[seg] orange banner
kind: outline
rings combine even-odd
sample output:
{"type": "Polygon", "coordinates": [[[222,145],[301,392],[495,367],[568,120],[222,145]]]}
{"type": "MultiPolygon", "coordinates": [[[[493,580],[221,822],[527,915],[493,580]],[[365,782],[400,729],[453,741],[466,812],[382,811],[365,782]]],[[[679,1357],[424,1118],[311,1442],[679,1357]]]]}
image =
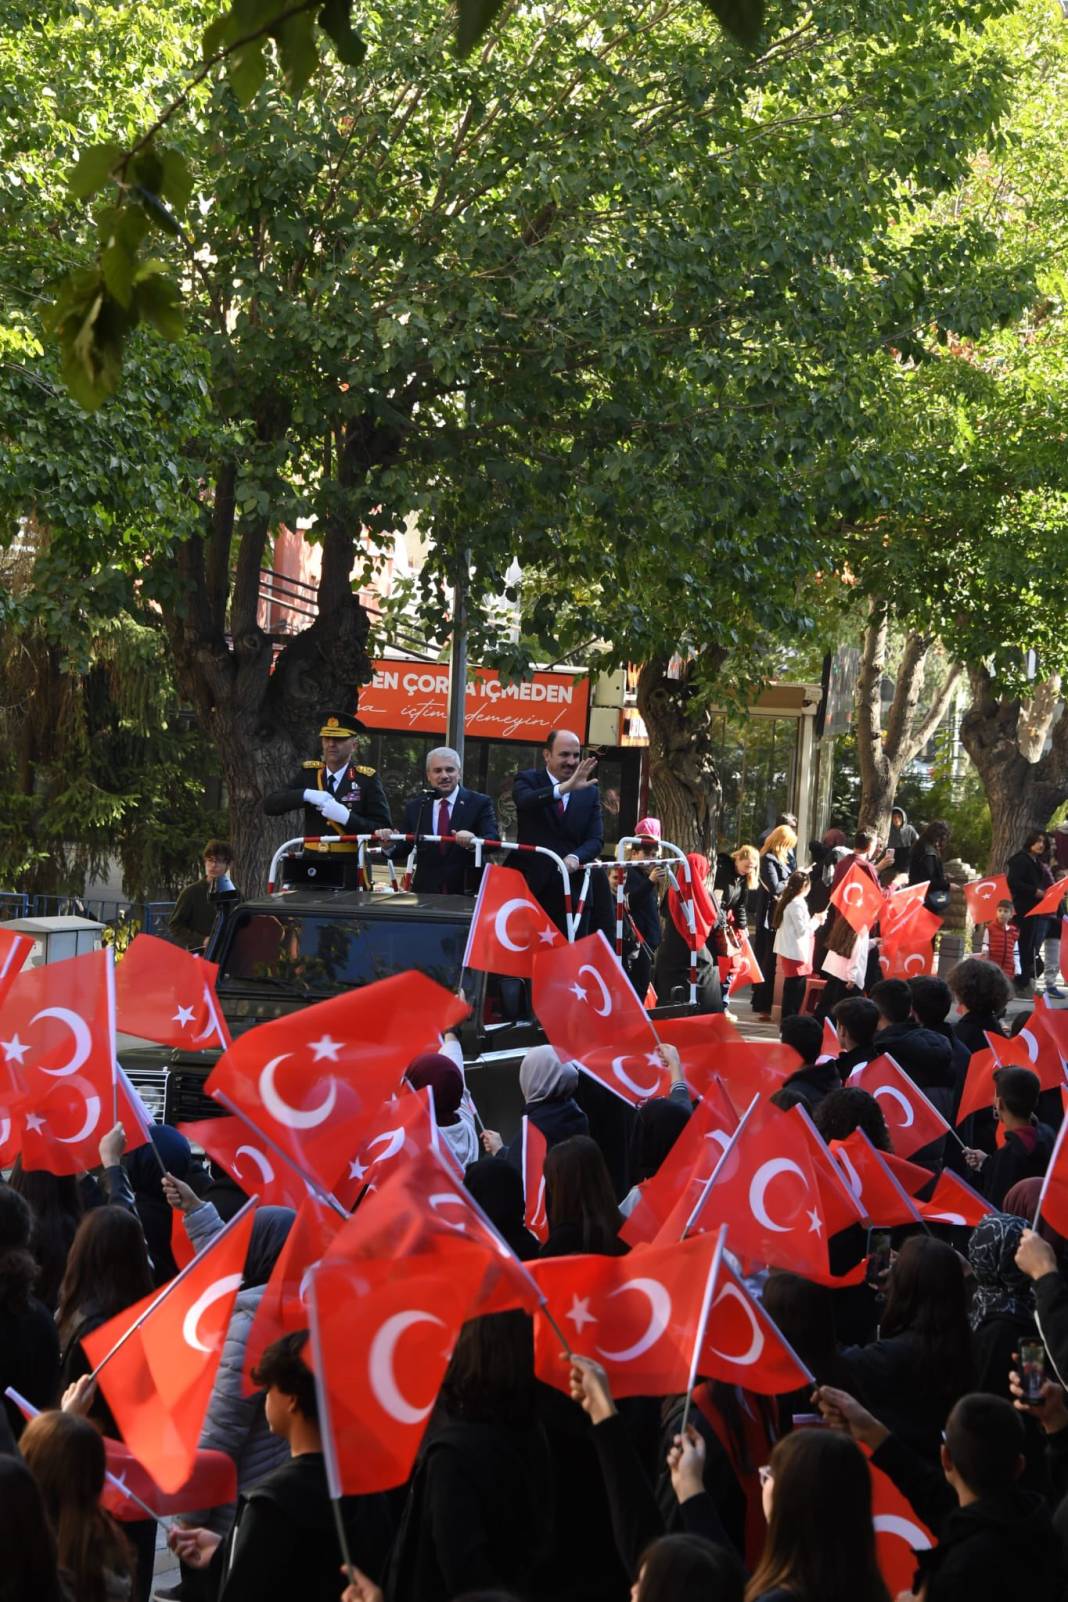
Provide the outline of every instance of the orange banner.
{"type": "MultiPolygon", "coordinates": [[[[584,740],[588,718],[590,687],[589,678],[558,672],[536,672],[530,680],[503,685],[496,671],[478,666],[470,671],[466,692],[465,731],[468,736],[539,744],[551,729],[568,728],[584,740]]],[[[359,691],[358,717],[370,728],[446,735],[449,666],[381,658],[373,663],[374,679],[359,691]]]]}

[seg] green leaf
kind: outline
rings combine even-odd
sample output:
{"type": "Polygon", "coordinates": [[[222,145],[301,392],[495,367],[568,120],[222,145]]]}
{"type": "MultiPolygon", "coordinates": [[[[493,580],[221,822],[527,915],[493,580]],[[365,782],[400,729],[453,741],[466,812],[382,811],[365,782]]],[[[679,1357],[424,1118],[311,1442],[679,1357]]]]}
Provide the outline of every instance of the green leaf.
{"type": "Polygon", "coordinates": [[[161,153],[162,163],[162,176],[160,193],[177,211],[183,211],[187,205],[193,189],[193,179],[187,162],[182,154],[174,148],[168,148],[161,153]]]}
{"type": "Polygon", "coordinates": [[[231,32],[232,16],[228,11],[214,20],[204,31],[202,38],[202,55],[205,60],[212,58],[229,39],[231,32]]]}
{"type": "Polygon", "coordinates": [[[150,271],[141,270],[135,281],[135,305],[137,313],[145,318],[166,338],[178,339],[184,331],[184,319],[181,307],[181,300],[179,288],[170,277],[156,270],[158,263],[152,262],[144,264],[150,271]]]}
{"type": "Polygon", "coordinates": [[[459,56],[466,56],[485,33],[503,6],[504,0],[457,0],[458,7],[456,49],[459,56]]]}
{"type": "Polygon", "coordinates": [[[753,47],[758,43],[764,20],[764,0],[703,0],[704,4],[713,12],[725,30],[740,42],[749,47],[753,47]]]}
{"type": "Polygon", "coordinates": [[[149,144],[131,162],[128,171],[128,178],[132,185],[139,185],[155,194],[160,192],[163,179],[163,161],[153,145],[149,144]]]}
{"type": "Polygon", "coordinates": [[[249,104],[265,80],[267,71],[262,39],[257,39],[234,52],[227,60],[227,71],[234,94],[242,106],[249,104]]]}
{"type": "Polygon", "coordinates": [[[327,0],[318,13],[318,24],[332,41],[338,58],[344,65],[359,66],[367,54],[367,47],[363,40],[351,27],[351,0],[327,0]]]}
{"type": "Polygon", "coordinates": [[[310,10],[296,14],[279,27],[275,34],[284,80],[291,94],[298,99],[319,64],[312,14],[310,10]]]}
{"type": "Polygon", "coordinates": [[[121,148],[116,142],[90,147],[82,151],[67,178],[68,189],[74,198],[85,199],[94,194],[106,184],[113,169],[123,154],[121,148]]]}
{"type": "Polygon", "coordinates": [[[105,284],[113,297],[125,308],[130,308],[134,273],[134,260],[124,244],[114,238],[101,255],[101,268],[105,284]]]}

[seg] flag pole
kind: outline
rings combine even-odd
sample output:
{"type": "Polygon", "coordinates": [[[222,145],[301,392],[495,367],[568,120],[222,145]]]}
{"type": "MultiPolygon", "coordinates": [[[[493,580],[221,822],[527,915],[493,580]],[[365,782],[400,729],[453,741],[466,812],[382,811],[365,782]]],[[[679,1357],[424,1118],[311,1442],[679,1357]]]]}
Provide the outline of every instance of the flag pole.
{"type": "Polygon", "coordinates": [[[355,1582],[355,1572],[341,1514],[341,1502],[343,1491],[331,1410],[328,1382],[324,1364],[318,1301],[318,1279],[319,1265],[314,1265],[311,1271],[307,1302],[310,1346],[324,1463],[329,1496],[345,1572],[350,1584],[355,1582]]]}
{"type": "Polygon", "coordinates": [[[690,1415],[697,1376],[714,1294],[717,1287],[720,1266],[726,1242],[727,1226],[723,1224],[720,1229],[709,1270],[698,1319],[686,1391],[686,1399],[679,1433],[685,1438],[690,1415]]]}
{"type": "Polygon", "coordinates": [[[558,1337],[564,1349],[565,1354],[569,1361],[573,1361],[575,1355],[564,1332],[550,1310],[546,1298],[541,1302],[540,1310],[558,1337]]]}
{"type": "Polygon", "coordinates": [[[326,1204],[347,1220],[350,1214],[331,1192],[327,1191],[319,1180],[314,1177],[291,1156],[282,1149],[262,1127],[255,1123],[231,1101],[225,1093],[215,1089],[210,1094],[233,1115],[237,1117],[272,1149],[276,1155],[298,1174],[308,1187],[326,1204]]]}

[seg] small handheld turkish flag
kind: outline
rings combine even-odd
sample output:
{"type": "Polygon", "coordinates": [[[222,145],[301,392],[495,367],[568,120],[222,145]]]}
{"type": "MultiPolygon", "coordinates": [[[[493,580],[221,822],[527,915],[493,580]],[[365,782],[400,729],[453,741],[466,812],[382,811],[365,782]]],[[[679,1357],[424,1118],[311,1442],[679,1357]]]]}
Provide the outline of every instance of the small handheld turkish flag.
{"type": "Polygon", "coordinates": [[[670,1073],[646,1013],[602,931],[581,940],[538,953],[534,963],[533,994],[534,1009],[550,1042],[563,1060],[569,1060],[631,1106],[668,1093],[670,1073]]]}
{"type": "Polygon", "coordinates": [[[739,929],[736,933],[741,950],[741,956],[732,967],[731,975],[728,985],[728,994],[732,995],[738,990],[750,985],[757,985],[763,982],[764,977],[746,932],[739,929]]]}
{"type": "Polygon", "coordinates": [[[234,1302],[242,1281],[255,1204],[249,1201],[202,1252],[159,1292],[143,1299],[82,1338],[82,1345],[126,1444],[164,1491],[172,1492],[188,1480],[196,1460],[197,1447],[234,1302]]]}
{"type": "Polygon", "coordinates": [[[515,869],[491,864],[484,872],[476,900],[462,966],[518,977],[531,977],[535,954],[563,943],[563,937],[530,892],[525,877],[515,869]]]}
{"type": "Polygon", "coordinates": [[[823,1021],[823,1030],[821,1044],[821,1055],[818,1061],[833,1061],[841,1052],[840,1040],[835,1026],[829,1017],[825,1017],[823,1021]]]}
{"type": "Polygon", "coordinates": [[[266,1347],[284,1334],[306,1328],[308,1320],[307,1296],[311,1270],[325,1255],[345,1221],[344,1217],[317,1197],[308,1195],[302,1202],[258,1304],[248,1333],[242,1370],[245,1391],[250,1394],[257,1388],[250,1377],[266,1347]]]}
{"type": "Polygon", "coordinates": [[[987,1202],[953,1171],[946,1169],[940,1175],[929,1200],[919,1205],[924,1220],[960,1226],[974,1226],[994,1210],[987,1202]]]}
{"type": "Polygon", "coordinates": [[[869,1462],[871,1476],[873,1522],[876,1535],[876,1554],[878,1566],[890,1597],[900,1597],[902,1593],[911,1594],[917,1564],[915,1554],[928,1550],[935,1544],[932,1532],[918,1517],[910,1503],[885,1472],[869,1462]]]}
{"type": "Polygon", "coordinates": [[[884,905],[883,894],[870,875],[854,861],[838,884],[831,892],[830,901],[855,930],[869,929],[878,921],[884,905]]]}
{"type": "MultiPolygon", "coordinates": [[[[649,1243],[658,1235],[692,1182],[697,1181],[699,1195],[728,1145],[739,1120],[719,1080],[713,1078],[657,1172],[638,1187],[639,1197],[620,1231],[621,1238],[632,1246],[649,1243]]],[[[685,1221],[683,1217],[674,1238],[680,1240],[685,1221]]],[[[686,1219],[692,1209],[692,1204],[686,1211],[686,1219]]]]}
{"type": "Polygon", "coordinates": [[[544,1135],[528,1115],[522,1118],[522,1171],[524,1190],[524,1225],[543,1245],[548,1236],[548,1227],[545,1194],[544,1164],[547,1151],[547,1143],[544,1135]]]}
{"type": "MultiPolygon", "coordinates": [[[[921,1222],[919,1211],[893,1171],[862,1130],[858,1128],[846,1140],[830,1142],[830,1152],[872,1225],[884,1228],[921,1222]]],[[[919,1170],[927,1182],[931,1177],[927,1170],[919,1170]]]]}
{"type": "MultiPolygon", "coordinates": [[[[897,932],[908,923],[922,906],[930,881],[914,884],[890,892],[885,899],[880,917],[880,928],[884,944],[888,938],[892,940],[897,932]]],[[[935,928],[942,922],[938,918],[935,928]]]]}
{"type": "Polygon", "coordinates": [[[214,992],[217,966],[164,940],[147,934],[137,934],[116,966],[116,998],[118,1027],[122,1032],[180,1048],[198,1050],[229,1045],[229,1035],[223,1028],[214,992]]]}
{"type": "Polygon", "coordinates": [[[232,1112],[240,1113],[327,1193],[372,1131],[385,1099],[397,1089],[408,1065],[419,1052],[467,1013],[469,1004],[418,972],[405,972],[258,1026],[240,1037],[220,1058],[206,1082],[206,1090],[232,1112]]]}
{"type": "Polygon", "coordinates": [[[968,910],[974,923],[978,925],[992,921],[996,915],[998,902],[1011,899],[1006,875],[1003,873],[967,882],[962,886],[968,910]]]}
{"type": "Polygon", "coordinates": [[[794,1351],[761,1304],[753,1299],[725,1260],[720,1266],[717,1286],[700,1360],[700,1372],[710,1378],[721,1380],[759,1394],[778,1395],[814,1383],[814,1377],[794,1351]]]}
{"type": "Polygon", "coordinates": [[[247,1195],[256,1197],[263,1205],[299,1207],[309,1190],[307,1182],[296,1168],[266,1142],[258,1131],[241,1117],[225,1116],[177,1125],[178,1129],[195,1146],[202,1148],[212,1160],[230,1176],[247,1195]]]}
{"type": "Polygon", "coordinates": [[[869,1093],[878,1101],[882,1109],[896,1154],[908,1157],[950,1132],[950,1126],[915,1083],[889,1055],[881,1055],[852,1073],[848,1083],[869,1093]]]}
{"type": "Polygon", "coordinates": [[[1060,1051],[1049,1022],[1059,1016],[1040,1001],[1032,1011],[1023,1027],[1010,1039],[987,1033],[988,1044],[999,1067],[1010,1066],[1025,1066],[1037,1075],[1041,1089],[1056,1089],[1065,1082],[1065,1074],[1060,1051]]]}
{"type": "Polygon", "coordinates": [[[346,1210],[351,1210],[365,1187],[371,1191],[382,1183],[396,1165],[415,1155],[436,1149],[436,1126],[434,1121],[432,1092],[428,1088],[417,1092],[408,1090],[384,1104],[373,1128],[335,1187],[334,1194],[346,1210]]]}
{"type": "Polygon", "coordinates": [[[1049,886],[1041,898],[1027,913],[1028,917],[1040,916],[1051,917],[1059,916],[1061,907],[1068,892],[1068,879],[1059,879],[1049,886]]]}

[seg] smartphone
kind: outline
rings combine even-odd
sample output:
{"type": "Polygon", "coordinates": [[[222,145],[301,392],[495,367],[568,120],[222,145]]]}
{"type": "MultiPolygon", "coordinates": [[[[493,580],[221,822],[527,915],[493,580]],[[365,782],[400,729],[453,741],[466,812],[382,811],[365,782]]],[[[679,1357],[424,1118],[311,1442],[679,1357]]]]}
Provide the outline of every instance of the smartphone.
{"type": "Polygon", "coordinates": [[[1025,1402],[1034,1404],[1041,1400],[1042,1387],[1045,1380],[1045,1350],[1042,1340],[1021,1340],[1019,1348],[1021,1379],[1025,1402]]]}
{"type": "Polygon", "coordinates": [[[891,1257],[891,1235],[889,1231],[869,1228],[867,1242],[868,1269],[867,1276],[869,1284],[878,1284],[890,1265],[891,1257]]]}

